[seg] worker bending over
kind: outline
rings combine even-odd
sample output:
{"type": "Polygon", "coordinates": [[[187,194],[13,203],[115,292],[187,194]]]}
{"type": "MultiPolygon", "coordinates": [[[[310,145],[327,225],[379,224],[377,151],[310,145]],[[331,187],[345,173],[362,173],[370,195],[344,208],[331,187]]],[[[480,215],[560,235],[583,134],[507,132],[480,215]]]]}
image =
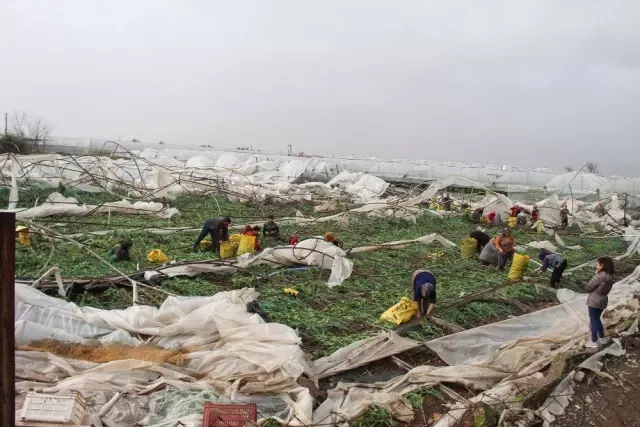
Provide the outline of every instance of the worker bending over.
{"type": "Polygon", "coordinates": [[[481,253],[479,258],[482,263],[487,266],[491,265],[498,266],[499,270],[503,270],[508,260],[513,257],[515,241],[512,235],[511,229],[507,227],[504,231],[491,240],[484,248],[481,253]]]}
{"type": "Polygon", "coordinates": [[[232,222],[230,218],[220,216],[206,220],[200,233],[193,245],[192,250],[197,251],[201,241],[209,234],[211,241],[212,248],[218,255],[220,251],[220,241],[228,241],[228,228],[232,222]]]}
{"type": "Polygon", "coordinates": [[[541,267],[537,271],[541,273],[545,272],[548,268],[552,268],[551,279],[550,283],[551,287],[555,288],[560,282],[563,274],[568,264],[566,260],[560,254],[554,253],[544,249],[543,248],[539,254],[539,258],[542,263],[541,267]]]}
{"type": "Polygon", "coordinates": [[[432,314],[436,307],[436,278],[434,274],[427,270],[418,270],[414,272],[411,285],[412,299],[418,306],[418,310],[416,314],[416,318],[419,319],[423,316],[428,316],[432,314]]]}

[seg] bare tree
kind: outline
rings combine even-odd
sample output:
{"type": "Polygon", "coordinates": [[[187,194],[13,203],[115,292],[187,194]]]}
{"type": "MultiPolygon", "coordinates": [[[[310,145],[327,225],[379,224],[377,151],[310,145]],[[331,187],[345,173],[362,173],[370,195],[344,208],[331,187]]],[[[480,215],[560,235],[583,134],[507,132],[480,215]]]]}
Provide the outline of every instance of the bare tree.
{"type": "Polygon", "coordinates": [[[585,169],[590,173],[596,174],[597,172],[598,174],[598,165],[595,163],[591,162],[587,162],[585,165],[585,169]]]}
{"type": "Polygon", "coordinates": [[[567,172],[571,172],[573,171],[573,167],[569,166],[565,166],[564,169],[567,172]]]}
{"type": "Polygon", "coordinates": [[[13,134],[26,140],[33,145],[36,150],[41,150],[46,144],[50,136],[52,125],[41,117],[31,118],[25,113],[14,112],[12,118],[12,130],[13,134]]]}

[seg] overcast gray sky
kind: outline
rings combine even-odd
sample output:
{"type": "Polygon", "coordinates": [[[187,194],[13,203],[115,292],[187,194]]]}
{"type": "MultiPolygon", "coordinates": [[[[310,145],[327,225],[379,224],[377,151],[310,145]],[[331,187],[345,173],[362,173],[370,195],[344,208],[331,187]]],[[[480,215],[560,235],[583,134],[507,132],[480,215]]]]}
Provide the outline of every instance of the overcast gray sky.
{"type": "Polygon", "coordinates": [[[24,111],[50,120],[58,136],[153,140],[190,145],[209,144],[222,147],[245,145],[271,150],[283,150],[291,142],[295,151],[406,157],[559,167],[569,165],[580,167],[587,159],[599,163],[605,173],[640,174],[640,95],[640,1],[564,0],[499,1],[355,0],[152,1],[0,0],[0,111],[24,111]]]}

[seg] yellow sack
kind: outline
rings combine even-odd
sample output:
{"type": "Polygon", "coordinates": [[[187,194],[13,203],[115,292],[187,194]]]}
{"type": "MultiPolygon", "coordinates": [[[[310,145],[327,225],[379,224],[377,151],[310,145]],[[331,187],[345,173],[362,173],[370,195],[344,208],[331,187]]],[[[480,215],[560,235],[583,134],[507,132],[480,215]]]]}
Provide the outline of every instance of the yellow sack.
{"type": "Polygon", "coordinates": [[[387,310],[381,315],[380,319],[399,325],[408,321],[417,313],[418,307],[416,303],[408,298],[402,297],[401,301],[387,310]]]}
{"type": "Polygon", "coordinates": [[[508,225],[511,229],[512,228],[516,227],[517,223],[517,217],[509,217],[508,220],[508,225]]]}
{"type": "Polygon", "coordinates": [[[201,247],[206,247],[210,245],[211,245],[211,241],[206,239],[204,240],[202,240],[199,245],[201,247]]]}
{"type": "Polygon", "coordinates": [[[234,234],[229,237],[229,242],[234,245],[237,246],[239,245],[242,235],[240,234],[234,234]]]}
{"type": "Polygon", "coordinates": [[[543,220],[539,220],[537,224],[537,232],[540,233],[544,232],[545,231],[545,227],[544,222],[543,220]]]}
{"type": "Polygon", "coordinates": [[[30,244],[30,236],[28,227],[22,226],[18,226],[15,230],[18,234],[18,239],[20,244],[25,246],[29,246],[30,244]]]}
{"type": "Polygon", "coordinates": [[[235,249],[234,245],[228,242],[221,242],[220,245],[220,258],[230,258],[234,256],[235,254],[235,249]]]}
{"type": "Polygon", "coordinates": [[[521,255],[515,252],[512,264],[508,274],[508,279],[515,281],[521,280],[525,273],[528,267],[531,258],[527,255],[521,255]]]}
{"type": "Polygon", "coordinates": [[[294,296],[298,296],[299,292],[298,290],[291,288],[284,288],[283,291],[288,294],[290,294],[294,296]]]}
{"type": "Polygon", "coordinates": [[[256,236],[241,235],[237,251],[237,255],[239,256],[246,253],[252,253],[254,252],[256,236]]]}
{"type": "Polygon", "coordinates": [[[149,262],[156,263],[163,263],[169,261],[169,258],[159,249],[154,249],[147,255],[147,259],[149,262]]]}
{"type": "Polygon", "coordinates": [[[477,239],[469,237],[467,238],[463,238],[461,244],[461,255],[462,259],[474,258],[477,246],[477,239]]]}

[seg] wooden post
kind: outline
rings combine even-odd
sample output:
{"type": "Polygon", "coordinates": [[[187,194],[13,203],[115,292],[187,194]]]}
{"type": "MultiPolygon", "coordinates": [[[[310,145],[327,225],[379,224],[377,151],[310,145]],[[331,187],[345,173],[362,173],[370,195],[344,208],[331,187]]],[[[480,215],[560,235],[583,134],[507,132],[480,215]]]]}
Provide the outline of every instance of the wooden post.
{"type": "Polygon", "coordinates": [[[15,213],[0,212],[0,302],[1,306],[0,313],[0,373],[1,377],[0,416],[0,426],[15,426],[15,320],[14,316],[15,300],[15,213]]]}

